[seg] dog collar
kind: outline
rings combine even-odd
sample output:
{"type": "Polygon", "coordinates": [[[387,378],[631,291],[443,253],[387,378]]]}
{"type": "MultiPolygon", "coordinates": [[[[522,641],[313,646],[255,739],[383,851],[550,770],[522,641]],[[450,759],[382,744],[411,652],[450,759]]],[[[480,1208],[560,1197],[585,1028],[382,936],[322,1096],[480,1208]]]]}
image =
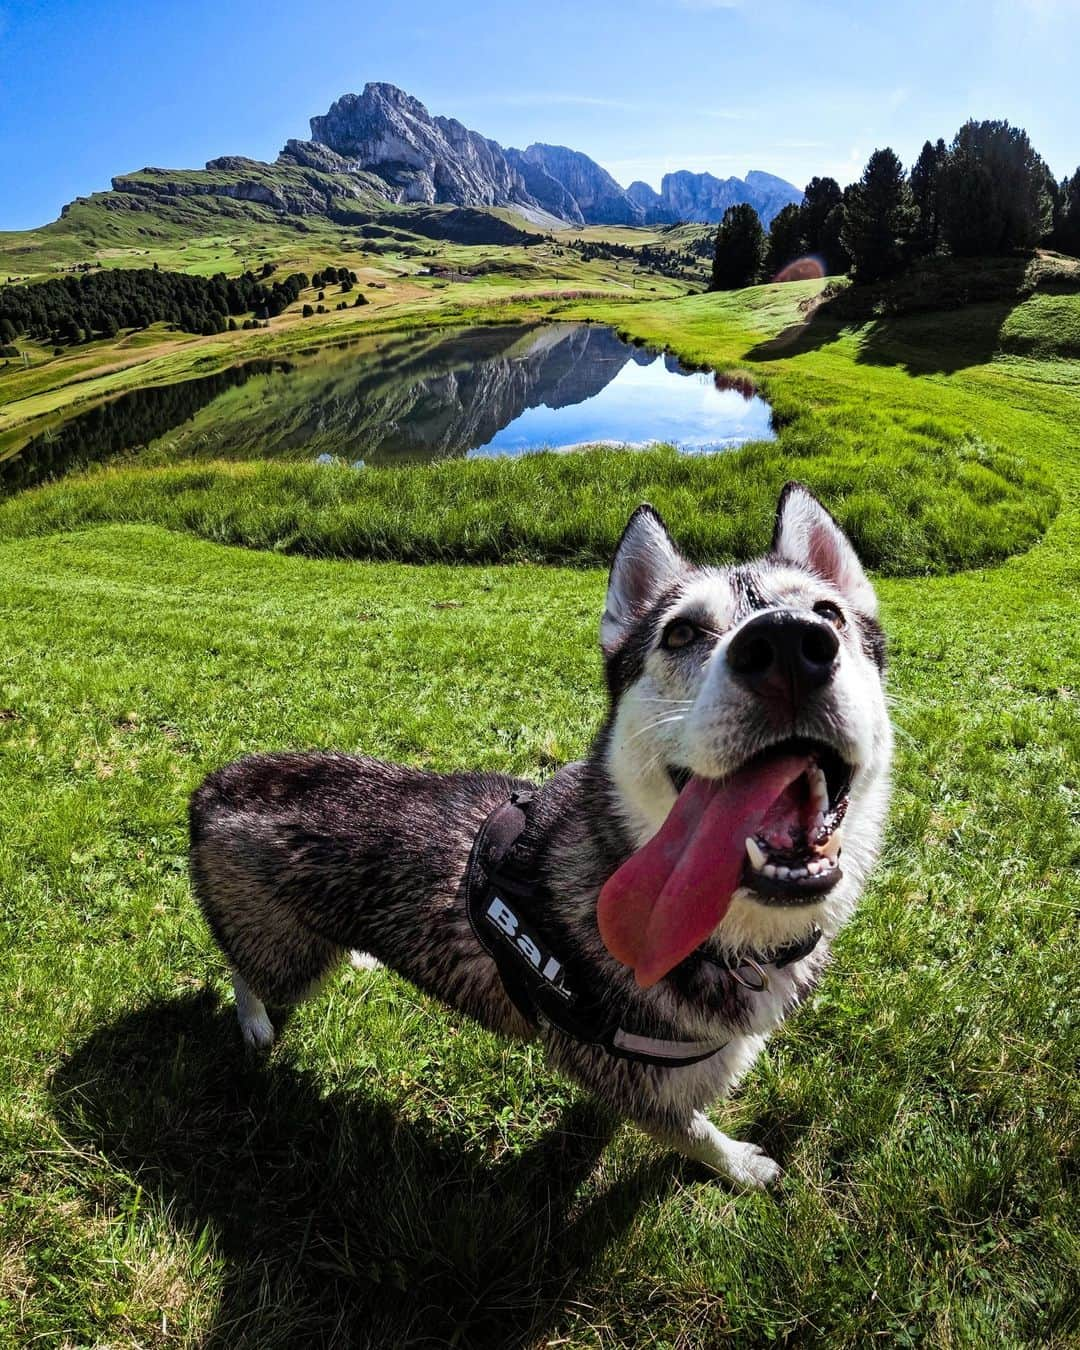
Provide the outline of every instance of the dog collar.
{"type": "MultiPolygon", "coordinates": [[[[574,1040],[601,1047],[612,1055],[652,1066],[687,1067],[717,1055],[729,1043],[668,1039],[652,1034],[657,1028],[627,1026],[619,1009],[589,992],[587,976],[559,951],[538,916],[544,911],[545,888],[536,879],[529,860],[517,856],[512,849],[527,825],[533,793],[514,793],[485,819],[474,840],[466,878],[466,911],[474,935],[494,961],[509,999],[531,1025],[549,1024],[574,1040]]],[[[726,971],[736,983],[753,992],[768,988],[767,964],[780,969],[811,952],[822,936],[816,927],[808,938],[771,953],[741,955],[735,960],[701,948],[689,958],[726,971]],[[742,971],[752,972],[756,980],[747,980],[742,971]]]]}

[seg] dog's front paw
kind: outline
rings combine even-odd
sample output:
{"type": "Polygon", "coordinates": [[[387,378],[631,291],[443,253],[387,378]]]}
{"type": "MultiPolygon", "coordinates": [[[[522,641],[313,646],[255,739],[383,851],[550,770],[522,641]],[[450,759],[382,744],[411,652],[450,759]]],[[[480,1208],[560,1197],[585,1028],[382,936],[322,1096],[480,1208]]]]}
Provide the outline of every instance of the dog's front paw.
{"type": "Polygon", "coordinates": [[[775,1185],[783,1178],[783,1171],[777,1162],[755,1144],[730,1141],[730,1147],[726,1149],[721,1170],[734,1184],[750,1189],[764,1189],[775,1185]]]}
{"type": "Polygon", "coordinates": [[[782,1176],[782,1168],[758,1146],[733,1139],[723,1133],[700,1111],[694,1111],[683,1129],[678,1131],[662,1130],[652,1132],[654,1136],[675,1147],[685,1156],[704,1165],[739,1187],[747,1189],[763,1189],[777,1183],[782,1176]]]}

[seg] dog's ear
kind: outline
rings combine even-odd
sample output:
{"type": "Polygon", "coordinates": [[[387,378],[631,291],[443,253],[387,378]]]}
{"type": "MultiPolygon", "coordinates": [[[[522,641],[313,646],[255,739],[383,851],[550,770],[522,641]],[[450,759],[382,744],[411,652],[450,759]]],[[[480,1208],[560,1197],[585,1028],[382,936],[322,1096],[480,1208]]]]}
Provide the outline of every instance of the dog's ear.
{"type": "Polygon", "coordinates": [[[869,617],[876,616],[878,606],[876,596],[848,537],[831,515],[804,485],[790,481],[783,489],[779,500],[770,552],[818,575],[841,591],[859,612],[869,617]]]}
{"type": "Polygon", "coordinates": [[[669,535],[664,522],[654,508],[647,504],[638,507],[631,517],[617,546],[610,574],[605,606],[600,627],[601,648],[609,655],[618,648],[626,632],[666,590],[676,583],[685,565],[669,535]]]}

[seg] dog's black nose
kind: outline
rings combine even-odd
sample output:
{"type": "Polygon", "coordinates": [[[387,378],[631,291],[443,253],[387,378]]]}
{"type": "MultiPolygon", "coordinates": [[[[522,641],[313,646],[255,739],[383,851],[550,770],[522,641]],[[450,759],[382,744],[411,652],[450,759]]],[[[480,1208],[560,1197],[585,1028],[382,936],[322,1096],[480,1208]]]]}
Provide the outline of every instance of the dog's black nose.
{"type": "Polygon", "coordinates": [[[828,621],[813,615],[770,610],[745,623],[732,640],[727,652],[727,661],[732,674],[747,688],[766,697],[787,702],[793,707],[798,706],[807,694],[828,682],[835,673],[839,648],[837,633],[828,621]]]}

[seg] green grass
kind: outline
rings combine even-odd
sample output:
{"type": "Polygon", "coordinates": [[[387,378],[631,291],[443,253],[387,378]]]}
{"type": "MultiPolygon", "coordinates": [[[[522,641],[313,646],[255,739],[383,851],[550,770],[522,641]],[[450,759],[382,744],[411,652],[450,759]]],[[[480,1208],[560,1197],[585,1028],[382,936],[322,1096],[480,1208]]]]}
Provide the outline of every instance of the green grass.
{"type": "MultiPolygon", "coordinates": [[[[82,482],[5,504],[0,522],[0,917],[0,1345],[357,1345],[784,1346],[1075,1346],[1079,1338],[1076,1139],[1080,1134],[1075,935],[1078,886],[1080,589],[1080,364],[1056,355],[1035,298],[999,320],[970,307],[934,322],[820,331],[748,357],[786,327],[790,298],[765,287],[741,296],[619,309],[619,321],[696,359],[742,354],[780,407],[834,431],[847,456],[905,444],[919,422],[992,444],[1057,491],[1061,507],[1033,548],[991,569],[880,582],[899,744],[896,798],[884,861],[817,997],[776,1038],[735,1102],[716,1111],[724,1129],[762,1142],[788,1169],[777,1195],[735,1196],[608,1117],[547,1071],[534,1051],[498,1042],[384,973],[343,972],[294,1016],[267,1067],[243,1061],[218,956],[190,900],[184,869],[184,801],[203,773],[243,750],[305,745],[357,748],[436,768],[491,767],[538,775],[584,750],[603,709],[595,639],[604,576],[591,570],[349,563],[234,549],[191,536],[200,519],[105,524],[77,514],[82,482]],[[1040,350],[1002,351],[1011,324],[1039,334],[1040,350]]],[[[734,548],[759,549],[769,529],[751,489],[734,548]]],[[[245,512],[243,476],[232,482],[239,519],[245,512]]]]}
{"type": "Polygon", "coordinates": [[[683,456],[671,448],[640,452],[598,449],[579,454],[537,453],[516,460],[443,461],[430,466],[363,470],[304,463],[203,464],[155,469],[122,468],[71,479],[0,502],[0,533],[35,533],[109,521],[148,521],[231,544],[321,556],[413,561],[565,561],[597,565],[608,559],[633,507],[647,499],[680,528],[690,555],[704,560],[743,556],[774,510],[780,487],[791,477],[805,481],[828,500],[869,564],[892,575],[930,572],[992,561],[1029,546],[1046,526],[1057,498],[1046,477],[976,439],[944,439],[920,455],[909,442],[904,453],[841,456],[820,438],[789,436],[779,445],[763,443],[716,460],[683,456]]]}

